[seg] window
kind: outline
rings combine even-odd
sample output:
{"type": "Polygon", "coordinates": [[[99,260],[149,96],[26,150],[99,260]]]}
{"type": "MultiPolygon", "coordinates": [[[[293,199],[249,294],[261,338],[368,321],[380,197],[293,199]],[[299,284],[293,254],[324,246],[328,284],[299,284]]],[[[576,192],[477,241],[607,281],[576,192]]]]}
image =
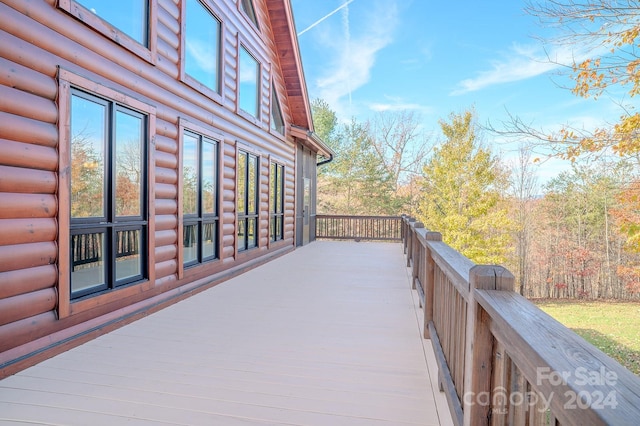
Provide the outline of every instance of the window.
{"type": "Polygon", "coordinates": [[[271,110],[271,129],[276,132],[283,135],[284,133],[284,122],[280,105],[276,91],[274,86],[272,85],[271,110]]]}
{"type": "Polygon", "coordinates": [[[113,0],[108,2],[103,0],[58,0],[58,7],[64,10],[98,32],[151,63],[155,63],[156,58],[155,47],[155,18],[156,0],[113,0]]]}
{"type": "Polygon", "coordinates": [[[259,118],[259,93],[260,67],[258,61],[248,52],[244,46],[241,45],[239,55],[239,95],[239,108],[250,115],[255,118],[259,118]]]}
{"type": "Polygon", "coordinates": [[[198,264],[218,257],[217,248],[218,243],[217,232],[218,223],[217,180],[218,145],[216,141],[186,130],[183,135],[182,162],[182,173],[183,191],[182,202],[183,224],[183,265],[188,266],[198,264]]]}
{"type": "Polygon", "coordinates": [[[252,0],[241,0],[240,4],[243,11],[249,19],[255,26],[255,27],[259,29],[259,27],[256,15],[254,6],[252,0]]]}
{"type": "Polygon", "coordinates": [[[184,72],[193,79],[217,93],[220,93],[220,55],[221,23],[200,0],[186,0],[186,17],[184,27],[185,34],[184,47],[184,72]]]}
{"type": "Polygon", "coordinates": [[[71,269],[70,286],[71,298],[78,298],[146,279],[147,194],[145,190],[147,175],[146,168],[147,116],[111,100],[93,95],[77,89],[71,89],[70,114],[70,177],[70,247],[71,269]]]}
{"type": "Polygon", "coordinates": [[[282,240],[284,235],[284,166],[276,163],[272,161],[270,172],[270,237],[271,241],[275,241],[282,240]]]}
{"type": "Polygon", "coordinates": [[[106,2],[103,0],[75,0],[92,13],[106,21],[122,31],[134,40],[143,45],[148,47],[148,27],[149,5],[148,0],[113,0],[106,2]]]}
{"type": "Polygon", "coordinates": [[[238,252],[252,248],[257,247],[258,202],[258,193],[257,189],[258,179],[258,157],[240,150],[238,157],[237,174],[237,197],[238,225],[237,235],[238,237],[238,252]]]}

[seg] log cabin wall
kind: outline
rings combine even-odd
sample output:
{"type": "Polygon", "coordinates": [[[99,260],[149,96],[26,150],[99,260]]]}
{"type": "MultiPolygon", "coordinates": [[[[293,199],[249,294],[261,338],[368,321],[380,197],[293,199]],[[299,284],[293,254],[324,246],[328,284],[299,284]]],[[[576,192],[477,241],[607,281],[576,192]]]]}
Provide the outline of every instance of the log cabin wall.
{"type": "Polygon", "coordinates": [[[220,281],[259,262],[295,248],[295,156],[297,140],[288,131],[293,122],[301,100],[290,100],[275,41],[284,34],[274,35],[272,22],[283,25],[283,18],[273,13],[287,7],[288,1],[253,0],[254,16],[246,13],[241,0],[200,0],[221,23],[219,90],[216,94],[185,73],[185,8],[188,0],[148,0],[148,47],[132,41],[126,34],[84,9],[80,0],[1,0],[0,5],[0,378],[45,358],[84,338],[91,338],[124,321],[220,281]],[[70,97],[75,89],[131,109],[145,118],[147,183],[141,186],[146,197],[142,244],[142,278],[136,282],[74,299],[69,285],[71,268],[70,195],[70,97]],[[217,186],[216,259],[184,267],[183,165],[183,137],[191,132],[214,141],[217,152],[217,186]],[[242,152],[258,157],[257,190],[257,247],[247,250],[238,249],[237,161],[242,152]],[[239,79],[239,52],[242,47],[259,62],[258,119],[240,110],[238,99],[239,79]],[[270,233],[270,165],[274,162],[283,166],[283,236],[274,241],[270,233]],[[272,126],[272,97],[277,98],[285,130],[279,131],[272,126]]]}

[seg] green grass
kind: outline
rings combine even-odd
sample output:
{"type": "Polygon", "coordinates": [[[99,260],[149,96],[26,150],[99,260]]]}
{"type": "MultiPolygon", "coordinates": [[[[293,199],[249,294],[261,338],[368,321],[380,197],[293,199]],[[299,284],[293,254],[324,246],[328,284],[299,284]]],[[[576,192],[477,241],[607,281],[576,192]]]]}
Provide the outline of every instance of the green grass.
{"type": "Polygon", "coordinates": [[[613,358],[635,374],[640,375],[640,302],[561,300],[534,300],[537,306],[613,358]]]}

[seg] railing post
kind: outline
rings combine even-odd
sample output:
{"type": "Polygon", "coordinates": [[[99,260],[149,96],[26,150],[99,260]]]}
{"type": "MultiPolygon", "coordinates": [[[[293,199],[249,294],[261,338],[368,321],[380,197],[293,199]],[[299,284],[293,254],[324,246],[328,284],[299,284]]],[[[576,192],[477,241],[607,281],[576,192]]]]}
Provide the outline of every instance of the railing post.
{"type": "Polygon", "coordinates": [[[513,291],[515,276],[501,266],[477,265],[472,267],[469,273],[470,292],[467,307],[466,341],[465,346],[465,365],[463,401],[464,425],[489,425],[491,409],[491,384],[493,348],[493,339],[490,329],[490,317],[479,305],[475,300],[475,289],[513,291]]]}
{"type": "Polygon", "coordinates": [[[413,239],[415,238],[414,231],[412,225],[416,220],[416,219],[409,217],[408,220],[407,229],[408,233],[407,238],[407,262],[406,266],[409,267],[412,265],[412,260],[413,252],[412,254],[413,244],[413,239]]]}
{"type": "Polygon", "coordinates": [[[421,259],[419,258],[420,254],[419,245],[420,241],[417,235],[417,229],[421,229],[425,227],[421,222],[416,221],[412,225],[413,230],[412,233],[414,237],[412,241],[413,244],[412,253],[415,254],[416,259],[412,262],[412,289],[416,289],[416,279],[418,275],[420,267],[420,263],[421,259]]]}
{"type": "MultiPolygon", "coordinates": [[[[429,323],[433,321],[434,300],[435,276],[435,263],[429,245],[425,246],[426,266],[426,272],[425,287],[424,291],[425,295],[424,312],[424,320],[423,335],[425,339],[430,339],[429,323]]],[[[442,242],[442,234],[438,232],[427,232],[425,236],[427,241],[442,242]]]]}

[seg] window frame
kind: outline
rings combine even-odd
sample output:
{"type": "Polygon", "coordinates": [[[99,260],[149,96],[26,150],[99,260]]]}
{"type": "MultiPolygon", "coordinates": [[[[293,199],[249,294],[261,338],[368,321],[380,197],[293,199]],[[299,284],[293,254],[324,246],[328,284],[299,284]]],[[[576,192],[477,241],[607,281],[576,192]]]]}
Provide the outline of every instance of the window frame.
{"type": "Polygon", "coordinates": [[[78,1],[74,0],[58,0],[57,7],[63,10],[100,34],[126,49],[146,61],[154,65],[157,63],[157,17],[158,9],[157,0],[147,0],[148,4],[147,23],[147,46],[137,41],[123,31],[104,19],[94,14],[78,1]]]}
{"type": "MultiPolygon", "coordinates": [[[[142,259],[142,278],[113,287],[109,282],[109,289],[72,299],[71,288],[71,233],[80,230],[79,226],[72,226],[71,209],[71,172],[60,173],[58,186],[59,196],[58,221],[61,230],[68,230],[68,232],[59,232],[58,239],[59,250],[58,269],[58,316],[62,318],[92,309],[100,305],[113,302],[151,289],[155,278],[155,218],[152,213],[155,209],[155,189],[152,183],[155,182],[155,156],[153,150],[156,126],[156,111],[155,107],[59,67],[58,72],[59,139],[59,171],[71,171],[71,98],[76,91],[103,99],[146,116],[144,148],[147,156],[143,158],[146,174],[141,185],[141,191],[146,194],[141,205],[142,221],[146,221],[146,231],[141,232],[141,245],[146,252],[146,261],[142,259]]],[[[121,224],[123,228],[142,226],[140,221],[129,221],[121,224]]],[[[111,255],[115,256],[115,239],[111,246],[113,250],[111,255]]],[[[75,223],[81,223],[84,219],[76,219],[75,223]]],[[[116,193],[114,188],[109,195],[116,193]]],[[[109,273],[115,275],[115,269],[109,273]]],[[[112,262],[115,268],[115,257],[112,262]]],[[[97,223],[93,229],[98,229],[97,223]]]]}
{"type": "Polygon", "coordinates": [[[241,147],[237,149],[236,158],[236,228],[235,236],[236,238],[236,253],[243,253],[260,247],[259,235],[260,231],[260,176],[261,156],[253,151],[241,147]],[[244,168],[244,200],[242,200],[244,207],[244,212],[240,213],[240,187],[239,183],[240,173],[239,174],[241,158],[246,154],[246,165],[244,168]],[[250,198],[250,159],[255,159],[255,177],[253,181],[254,186],[254,198],[255,212],[249,212],[250,198]],[[249,246],[249,225],[252,221],[254,225],[254,245],[249,246]],[[240,231],[242,227],[245,231],[241,241],[240,231]]]}
{"type": "Polygon", "coordinates": [[[285,187],[286,169],[285,165],[277,161],[271,160],[269,172],[269,239],[270,243],[276,243],[284,240],[284,224],[286,212],[285,211],[285,187]],[[280,212],[278,209],[278,197],[280,202],[280,212]],[[276,232],[279,226],[279,234],[276,232]],[[275,177],[274,174],[274,166],[275,168],[275,177]],[[281,221],[278,223],[278,218],[281,221]]]}
{"type": "Polygon", "coordinates": [[[238,0],[238,8],[241,14],[251,25],[257,32],[261,31],[256,12],[255,7],[253,0],[238,0]],[[247,12],[246,6],[247,8],[247,1],[250,10],[247,12]]]}
{"type": "Polygon", "coordinates": [[[219,28],[217,52],[217,88],[214,89],[186,73],[186,16],[187,0],[182,0],[180,14],[181,18],[181,29],[179,51],[179,77],[180,81],[218,103],[222,105],[224,96],[224,86],[223,82],[224,66],[224,43],[226,32],[226,28],[225,21],[221,18],[223,15],[215,3],[204,0],[193,0],[200,3],[202,7],[212,15],[212,19],[219,21],[219,28]]]}
{"type": "MultiPolygon", "coordinates": [[[[222,241],[220,211],[222,203],[221,177],[222,163],[222,146],[225,138],[221,134],[190,122],[180,116],[179,120],[179,139],[178,164],[182,166],[184,157],[184,140],[185,134],[191,134],[199,137],[199,145],[198,152],[199,156],[198,193],[199,199],[198,216],[189,215],[185,218],[183,205],[184,193],[184,178],[183,167],[179,168],[178,187],[178,234],[179,238],[178,245],[178,278],[183,278],[186,271],[217,262],[216,261],[221,259],[222,249],[221,245],[222,241]],[[206,258],[202,257],[202,239],[199,243],[197,261],[184,264],[184,246],[181,242],[184,237],[184,227],[196,223],[200,224],[207,223],[215,223],[214,227],[216,235],[214,243],[215,254],[206,258]],[[216,164],[216,169],[214,173],[215,181],[215,214],[202,214],[202,195],[201,191],[202,171],[202,160],[201,156],[202,146],[202,139],[207,139],[215,142],[216,164]]],[[[202,232],[202,226],[198,228],[202,232]]]]}
{"type": "Polygon", "coordinates": [[[284,117],[282,109],[282,105],[279,99],[276,88],[275,84],[272,80],[271,88],[272,87],[271,93],[270,104],[270,122],[269,127],[271,133],[283,139],[286,135],[286,129],[284,117]],[[277,117],[279,117],[279,123],[281,127],[274,125],[274,122],[277,117]],[[276,110],[276,114],[274,113],[274,106],[276,110]]]}
{"type": "Polygon", "coordinates": [[[262,89],[263,91],[262,82],[265,71],[265,67],[263,62],[257,54],[250,48],[249,48],[247,43],[241,39],[239,39],[237,51],[237,56],[236,73],[237,77],[236,86],[236,113],[251,122],[261,127],[263,121],[262,106],[262,89]],[[241,108],[241,53],[243,49],[257,64],[256,90],[256,116],[241,108]]]}

